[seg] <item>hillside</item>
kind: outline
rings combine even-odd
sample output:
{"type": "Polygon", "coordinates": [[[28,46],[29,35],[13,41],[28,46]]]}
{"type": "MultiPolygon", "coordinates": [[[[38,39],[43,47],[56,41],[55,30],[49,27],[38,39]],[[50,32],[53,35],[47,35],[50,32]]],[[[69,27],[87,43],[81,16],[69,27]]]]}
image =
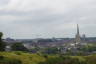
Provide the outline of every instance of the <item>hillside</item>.
{"type": "Polygon", "coordinates": [[[96,64],[96,55],[84,56],[71,56],[57,55],[46,55],[38,53],[37,54],[33,54],[21,52],[0,52],[0,64],[96,64]]]}

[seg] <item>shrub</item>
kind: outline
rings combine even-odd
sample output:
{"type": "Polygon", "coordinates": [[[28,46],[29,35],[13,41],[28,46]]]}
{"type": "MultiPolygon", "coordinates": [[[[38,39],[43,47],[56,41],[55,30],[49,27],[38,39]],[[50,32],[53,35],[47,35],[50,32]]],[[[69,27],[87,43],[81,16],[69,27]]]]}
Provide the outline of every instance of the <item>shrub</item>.
{"type": "Polygon", "coordinates": [[[28,49],[21,43],[14,43],[11,47],[13,51],[28,51],[28,49]]]}
{"type": "Polygon", "coordinates": [[[4,56],[0,56],[0,60],[3,60],[4,58],[4,56]]]}
{"type": "Polygon", "coordinates": [[[15,55],[22,55],[22,52],[17,51],[13,53],[17,54],[15,55]]]}
{"type": "MultiPolygon", "coordinates": [[[[22,62],[20,60],[11,58],[4,57],[4,59],[0,60],[0,64],[22,64],[22,62]]],[[[3,58],[3,57],[2,56],[2,58],[3,58]]]]}

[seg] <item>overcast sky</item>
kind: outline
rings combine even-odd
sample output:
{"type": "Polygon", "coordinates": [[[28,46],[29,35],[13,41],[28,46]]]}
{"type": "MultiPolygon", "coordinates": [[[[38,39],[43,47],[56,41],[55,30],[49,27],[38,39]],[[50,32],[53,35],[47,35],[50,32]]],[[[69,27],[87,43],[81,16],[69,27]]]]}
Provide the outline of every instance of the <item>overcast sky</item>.
{"type": "Polygon", "coordinates": [[[96,36],[96,0],[0,0],[0,31],[4,33],[4,38],[10,37],[13,38],[21,39],[22,38],[44,38],[59,37],[74,37],[76,33],[76,24],[79,24],[80,30],[80,34],[86,34],[86,36],[96,36]]]}

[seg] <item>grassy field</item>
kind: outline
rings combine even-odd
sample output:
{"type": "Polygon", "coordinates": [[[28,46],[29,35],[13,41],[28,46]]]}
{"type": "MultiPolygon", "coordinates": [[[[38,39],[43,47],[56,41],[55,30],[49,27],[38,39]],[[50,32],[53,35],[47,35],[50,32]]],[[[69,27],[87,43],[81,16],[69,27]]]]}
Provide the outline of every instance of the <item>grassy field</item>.
{"type": "Polygon", "coordinates": [[[18,51],[19,52],[0,52],[0,64],[96,64],[96,55],[82,56],[66,56],[62,55],[64,56],[58,55],[46,55],[38,53],[36,54],[26,53],[18,51]]]}
{"type": "Polygon", "coordinates": [[[45,60],[45,58],[44,57],[39,55],[40,54],[32,54],[20,52],[0,52],[0,56],[3,56],[7,58],[16,59],[21,61],[22,63],[23,64],[38,64],[40,62],[44,62],[45,60]]]}

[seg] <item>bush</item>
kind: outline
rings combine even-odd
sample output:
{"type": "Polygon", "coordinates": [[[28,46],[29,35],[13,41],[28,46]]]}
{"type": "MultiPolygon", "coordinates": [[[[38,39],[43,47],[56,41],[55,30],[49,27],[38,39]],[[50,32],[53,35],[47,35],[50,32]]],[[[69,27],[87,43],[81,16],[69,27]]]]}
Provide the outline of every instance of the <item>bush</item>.
{"type": "Polygon", "coordinates": [[[11,47],[13,51],[28,51],[28,49],[21,43],[14,43],[11,47]]]}
{"type": "Polygon", "coordinates": [[[0,60],[0,64],[21,64],[23,63],[19,60],[11,58],[3,57],[4,56],[0,57],[4,59],[0,60]]]}
{"type": "Polygon", "coordinates": [[[47,59],[48,57],[48,55],[43,55],[43,57],[47,59]]]}
{"type": "Polygon", "coordinates": [[[86,64],[88,63],[84,60],[80,59],[76,57],[75,58],[68,56],[61,56],[63,57],[59,57],[47,58],[45,62],[41,62],[38,64],[86,64]]]}
{"type": "Polygon", "coordinates": [[[15,55],[22,55],[22,52],[17,51],[13,53],[17,54],[15,55]]]}
{"type": "Polygon", "coordinates": [[[7,43],[3,42],[2,38],[3,36],[3,34],[4,33],[0,32],[0,51],[5,51],[6,45],[6,44],[7,43]]]}
{"type": "Polygon", "coordinates": [[[23,63],[19,60],[15,59],[12,60],[12,59],[7,62],[10,64],[21,64],[23,63]]]}
{"type": "Polygon", "coordinates": [[[4,56],[0,56],[0,60],[3,60],[4,58],[4,56]]]}

